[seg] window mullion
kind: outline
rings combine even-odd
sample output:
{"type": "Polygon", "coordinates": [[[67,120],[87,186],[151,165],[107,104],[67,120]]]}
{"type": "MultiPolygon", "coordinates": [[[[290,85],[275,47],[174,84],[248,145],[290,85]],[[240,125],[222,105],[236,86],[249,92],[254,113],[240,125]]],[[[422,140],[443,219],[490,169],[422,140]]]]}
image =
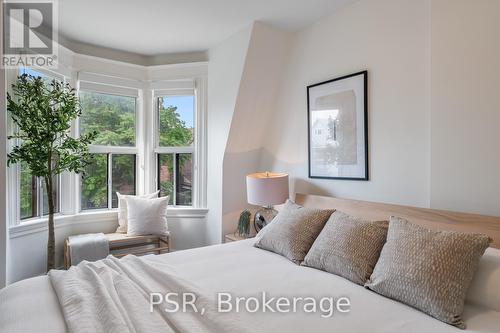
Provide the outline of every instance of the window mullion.
{"type": "Polygon", "coordinates": [[[134,195],[138,195],[138,188],[137,183],[138,185],[138,179],[139,175],[138,174],[138,169],[140,168],[137,168],[138,158],[137,154],[134,154],[134,160],[133,164],[134,172],[133,171],[134,177],[134,181],[133,185],[134,189],[134,195]]]}
{"type": "Polygon", "coordinates": [[[98,153],[105,154],[109,153],[120,154],[138,154],[138,148],[136,147],[130,147],[114,146],[94,145],[90,145],[89,148],[90,153],[95,154],[100,154],[98,153]]]}
{"type": "Polygon", "coordinates": [[[173,201],[172,201],[174,206],[178,205],[177,204],[177,200],[176,196],[177,192],[177,154],[175,153],[173,153],[173,159],[172,157],[173,163],[173,187],[172,191],[173,201]]]}
{"type": "Polygon", "coordinates": [[[157,148],[160,147],[160,105],[158,97],[154,97],[154,111],[155,109],[154,116],[154,121],[153,125],[154,129],[154,150],[157,154],[158,153],[157,148]]]}
{"type": "Polygon", "coordinates": [[[38,183],[37,185],[38,180],[39,179],[31,175],[31,204],[32,210],[31,217],[35,217],[38,216],[38,183]]]}
{"type": "Polygon", "coordinates": [[[43,198],[43,194],[42,179],[41,177],[37,177],[37,187],[36,191],[37,195],[37,217],[42,217],[43,215],[43,203],[44,205],[43,198]]]}
{"type": "Polygon", "coordinates": [[[107,193],[108,203],[108,209],[111,209],[112,207],[112,155],[114,154],[110,153],[108,154],[107,155],[107,167],[108,173],[107,178],[108,182],[107,185],[108,189],[107,193]]]}
{"type": "Polygon", "coordinates": [[[179,147],[159,147],[155,148],[155,153],[163,154],[174,153],[193,153],[195,152],[195,148],[192,146],[188,146],[184,147],[183,146],[179,147]]]}
{"type": "MultiPolygon", "coordinates": [[[[160,182],[160,169],[161,171],[160,162],[160,154],[155,153],[156,158],[155,183],[155,188],[159,190],[161,189],[160,182]]],[[[161,193],[158,195],[161,196],[161,193]]]]}

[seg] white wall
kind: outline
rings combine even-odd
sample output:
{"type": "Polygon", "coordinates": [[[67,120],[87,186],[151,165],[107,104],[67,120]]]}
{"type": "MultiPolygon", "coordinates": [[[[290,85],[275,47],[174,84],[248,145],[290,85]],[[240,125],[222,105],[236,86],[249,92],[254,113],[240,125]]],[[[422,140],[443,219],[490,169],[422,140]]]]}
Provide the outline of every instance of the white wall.
{"type": "MultiPolygon", "coordinates": [[[[10,230],[10,254],[7,278],[7,284],[23,279],[44,274],[46,269],[46,262],[47,228],[46,224],[39,224],[36,229],[21,226],[10,230]]],[[[118,225],[116,211],[96,214],[90,213],[83,216],[72,216],[60,218],[56,217],[56,227],[55,231],[56,241],[56,266],[60,268],[63,264],[63,247],[64,239],[70,235],[101,232],[106,233],[114,232],[118,225]]],[[[172,212],[167,216],[171,239],[171,250],[175,251],[197,247],[206,245],[205,234],[205,216],[186,212],[178,214],[172,212]]]]}
{"type": "Polygon", "coordinates": [[[428,33],[428,2],[409,0],[382,0],[378,1],[360,1],[344,8],[335,14],[298,33],[295,37],[288,61],[285,75],[281,81],[276,110],[267,130],[270,135],[264,146],[261,168],[289,172],[291,176],[291,191],[332,195],[343,197],[424,206],[429,206],[429,131],[428,56],[429,52],[428,33]],[[307,115],[306,86],[312,84],[366,69],[368,73],[370,181],[313,180],[307,177],[307,115]]]}
{"type": "MultiPolygon", "coordinates": [[[[7,268],[7,283],[9,284],[27,278],[44,274],[46,272],[47,244],[47,227],[45,223],[40,225],[38,229],[18,230],[10,229],[10,235],[9,252],[10,256],[9,264],[7,268]]],[[[56,222],[55,234],[56,242],[56,267],[63,267],[63,244],[66,237],[73,235],[86,233],[109,232],[113,232],[116,228],[117,224],[116,215],[109,214],[106,218],[100,217],[97,221],[89,219],[81,220],[72,217],[67,218],[62,224],[60,220],[56,222]]]]}
{"type": "Polygon", "coordinates": [[[249,43],[253,27],[252,25],[226,40],[216,47],[209,51],[208,86],[207,151],[207,207],[209,211],[207,217],[207,241],[211,244],[220,243],[222,239],[223,162],[225,150],[239,89],[249,43]]]}
{"type": "Polygon", "coordinates": [[[499,104],[500,88],[500,1],[490,0],[441,0],[432,2],[432,35],[431,80],[432,95],[431,108],[431,206],[440,208],[496,215],[500,215],[500,108],[499,104]]]}
{"type": "Polygon", "coordinates": [[[500,112],[498,106],[498,78],[500,74],[500,48],[498,42],[500,27],[500,2],[487,0],[470,1],[466,0],[361,0],[316,23],[295,36],[278,97],[278,106],[268,129],[270,136],[263,146],[261,168],[291,173],[292,191],[333,195],[343,197],[496,215],[500,215],[500,155],[498,147],[500,140],[500,112]],[[315,180],[307,178],[307,152],[306,85],[365,69],[369,70],[369,126],[370,182],[329,180],[315,180]]]}
{"type": "Polygon", "coordinates": [[[283,60],[288,52],[291,40],[291,35],[259,22],[255,22],[249,45],[234,112],[223,161],[223,205],[222,210],[223,234],[227,234],[235,231],[235,225],[242,210],[248,208],[245,178],[247,174],[260,171],[260,159],[262,148],[268,138],[267,125],[275,108],[276,94],[284,67],[283,60]]]}

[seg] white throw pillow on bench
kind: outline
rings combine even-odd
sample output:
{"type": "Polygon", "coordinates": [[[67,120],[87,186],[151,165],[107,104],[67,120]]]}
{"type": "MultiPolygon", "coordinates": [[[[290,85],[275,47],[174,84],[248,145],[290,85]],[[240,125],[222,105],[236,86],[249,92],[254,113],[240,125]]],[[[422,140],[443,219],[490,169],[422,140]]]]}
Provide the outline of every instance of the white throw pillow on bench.
{"type": "MultiPolygon", "coordinates": [[[[125,199],[128,197],[135,197],[137,196],[119,194],[121,193],[117,192],[116,192],[118,199],[118,221],[119,225],[116,231],[118,233],[127,233],[127,204],[125,199]]],[[[157,198],[160,191],[156,191],[156,192],[149,194],[138,196],[137,197],[141,198],[150,199],[157,198]]]]}
{"type": "Polygon", "coordinates": [[[128,226],[127,235],[133,236],[150,235],[168,235],[167,219],[166,216],[169,197],[164,197],[152,199],[147,199],[130,196],[125,199],[127,203],[127,212],[128,226]]]}

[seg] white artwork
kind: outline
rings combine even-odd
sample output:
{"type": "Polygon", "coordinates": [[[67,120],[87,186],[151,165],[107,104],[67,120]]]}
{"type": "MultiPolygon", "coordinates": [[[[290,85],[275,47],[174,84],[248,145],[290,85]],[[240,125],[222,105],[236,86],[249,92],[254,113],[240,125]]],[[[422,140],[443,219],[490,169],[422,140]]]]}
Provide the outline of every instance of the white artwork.
{"type": "Polygon", "coordinates": [[[327,178],[361,180],[368,180],[367,105],[366,87],[367,83],[367,72],[362,72],[313,85],[308,87],[309,155],[309,177],[314,178],[327,178]]]}

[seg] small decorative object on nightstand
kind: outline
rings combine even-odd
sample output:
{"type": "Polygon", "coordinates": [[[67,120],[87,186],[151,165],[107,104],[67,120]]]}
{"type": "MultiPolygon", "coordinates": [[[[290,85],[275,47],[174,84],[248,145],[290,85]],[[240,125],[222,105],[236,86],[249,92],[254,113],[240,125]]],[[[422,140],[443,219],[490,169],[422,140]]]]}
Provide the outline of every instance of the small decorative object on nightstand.
{"type": "Polygon", "coordinates": [[[284,203],[289,197],[288,174],[284,173],[277,173],[265,172],[263,173],[255,173],[247,175],[246,179],[247,187],[247,200],[249,204],[258,205],[262,207],[255,213],[254,220],[254,226],[257,233],[276,216],[277,212],[272,206],[275,205],[284,203]]]}
{"type": "Polygon", "coordinates": [[[251,215],[250,211],[246,210],[244,210],[240,215],[238,225],[238,235],[245,238],[248,238],[250,234],[250,219],[251,215]]]}
{"type": "Polygon", "coordinates": [[[227,243],[236,241],[243,240],[251,238],[255,237],[254,236],[250,236],[246,237],[241,236],[237,233],[226,234],[225,237],[224,242],[227,243]]]}

